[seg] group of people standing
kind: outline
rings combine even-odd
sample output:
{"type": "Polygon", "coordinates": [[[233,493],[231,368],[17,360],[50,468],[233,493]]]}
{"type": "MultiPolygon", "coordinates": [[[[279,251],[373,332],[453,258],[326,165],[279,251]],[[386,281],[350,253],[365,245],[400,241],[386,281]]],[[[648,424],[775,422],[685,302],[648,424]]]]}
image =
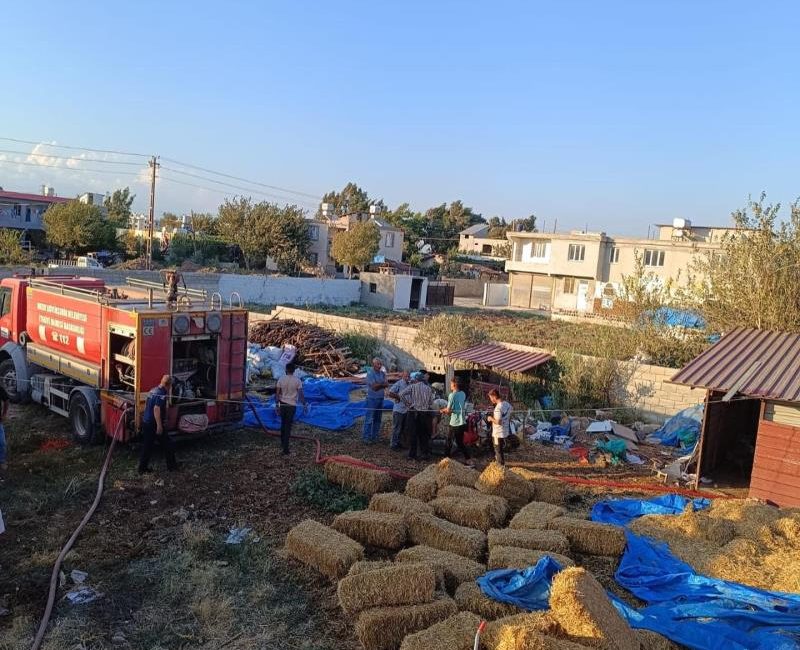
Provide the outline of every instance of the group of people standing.
{"type": "MultiPolygon", "coordinates": [[[[392,430],[390,448],[396,451],[402,451],[401,439],[404,431],[408,434],[408,459],[430,459],[430,443],[434,421],[441,415],[449,416],[447,450],[448,456],[454,443],[468,465],[473,464],[469,449],[465,443],[465,436],[467,428],[466,397],[459,378],[454,378],[451,382],[446,406],[437,409],[434,400],[435,396],[426,371],[404,372],[396,382],[390,386],[381,359],[374,358],[366,377],[367,395],[365,418],[362,437],[364,444],[373,444],[378,441],[382,423],[383,406],[386,396],[394,402],[392,410],[392,430]]],[[[493,412],[486,420],[491,424],[493,444],[497,463],[504,464],[505,439],[510,435],[511,404],[503,399],[497,390],[493,390],[487,395],[493,406],[493,412]]]]}

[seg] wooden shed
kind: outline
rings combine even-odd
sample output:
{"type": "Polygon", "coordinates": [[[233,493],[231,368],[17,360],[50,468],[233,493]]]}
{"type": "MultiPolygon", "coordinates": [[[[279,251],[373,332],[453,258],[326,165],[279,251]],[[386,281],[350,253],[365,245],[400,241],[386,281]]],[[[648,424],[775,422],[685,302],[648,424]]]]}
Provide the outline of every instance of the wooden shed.
{"type": "Polygon", "coordinates": [[[692,361],[670,380],[675,383],[706,390],[706,406],[701,430],[697,477],[711,477],[715,482],[749,487],[749,495],[782,506],[800,506],[800,334],[741,328],[725,335],[721,340],[692,361]]]}

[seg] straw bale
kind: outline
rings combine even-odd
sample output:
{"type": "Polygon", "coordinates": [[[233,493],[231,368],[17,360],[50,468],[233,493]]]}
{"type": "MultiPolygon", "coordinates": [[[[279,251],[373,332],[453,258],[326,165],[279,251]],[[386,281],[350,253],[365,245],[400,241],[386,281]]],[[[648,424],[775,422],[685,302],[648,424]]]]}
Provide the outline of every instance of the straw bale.
{"type": "Polygon", "coordinates": [[[432,650],[436,649],[449,650],[472,650],[477,629],[481,622],[480,618],[471,612],[460,612],[419,632],[406,636],[401,645],[399,650],[432,650]]]}
{"type": "Polygon", "coordinates": [[[371,511],[402,514],[407,522],[413,514],[427,513],[432,514],[434,509],[425,502],[407,495],[395,492],[389,493],[382,493],[374,495],[370,500],[368,508],[371,511]]]}
{"type": "Polygon", "coordinates": [[[600,583],[584,568],[573,567],[557,573],[552,582],[549,601],[552,615],[566,633],[576,640],[586,640],[592,643],[600,642],[620,650],[639,650],[639,642],[633,631],[617,612],[600,583]]]}
{"type": "Polygon", "coordinates": [[[426,502],[435,498],[437,491],[437,484],[436,480],[437,474],[437,465],[430,465],[407,481],[405,489],[405,493],[410,497],[426,502]]]}
{"type": "Polygon", "coordinates": [[[557,505],[564,505],[568,500],[572,493],[572,489],[569,484],[555,477],[521,467],[514,467],[510,470],[530,482],[534,489],[536,500],[557,505]]]}
{"type": "Polygon", "coordinates": [[[476,582],[472,581],[461,584],[456,590],[454,598],[459,607],[463,610],[467,610],[478,615],[483,619],[489,621],[521,613],[524,611],[514,605],[497,601],[483,593],[483,592],[476,582]]]}
{"type": "Polygon", "coordinates": [[[508,629],[506,633],[493,648],[493,650],[586,650],[587,646],[576,643],[567,639],[545,635],[525,627],[508,629]]]}
{"type": "Polygon", "coordinates": [[[565,516],[553,519],[548,522],[548,529],[561,531],[568,538],[571,548],[576,552],[590,555],[613,556],[611,557],[621,556],[624,551],[626,544],[624,529],[613,525],[605,524],[565,516]]]}
{"type": "Polygon", "coordinates": [[[459,462],[449,458],[445,458],[438,463],[436,475],[437,485],[440,489],[447,486],[461,486],[470,487],[474,486],[480,475],[478,471],[459,462]]]}
{"type": "Polygon", "coordinates": [[[459,555],[427,546],[419,545],[400,551],[395,558],[399,562],[428,562],[442,572],[448,592],[453,593],[460,584],[473,581],[486,572],[486,565],[465,558],[459,555]]]}
{"type": "Polygon", "coordinates": [[[524,629],[529,633],[536,632],[540,634],[557,636],[562,634],[561,627],[549,612],[530,612],[504,617],[488,623],[481,637],[482,647],[488,650],[496,650],[503,647],[516,650],[515,645],[508,645],[515,642],[517,637],[524,629]]]}
{"type": "Polygon", "coordinates": [[[509,546],[495,546],[490,549],[488,564],[490,570],[507,568],[520,569],[524,569],[536,565],[539,560],[546,556],[550,557],[559,563],[563,568],[575,566],[575,562],[567,556],[554,552],[550,552],[534,550],[509,546]]]}
{"type": "Polygon", "coordinates": [[[303,563],[314,568],[331,579],[338,579],[345,575],[353,564],[357,561],[363,559],[364,550],[361,544],[325,525],[310,519],[300,523],[289,531],[286,538],[285,547],[288,554],[303,563]]]}
{"type": "Polygon", "coordinates": [[[547,521],[566,514],[566,509],[560,506],[540,501],[533,501],[521,509],[512,519],[509,524],[509,528],[520,529],[543,529],[547,527],[547,521]]]}
{"type": "Polygon", "coordinates": [[[348,614],[353,614],[370,607],[420,604],[433,601],[436,584],[435,570],[429,563],[395,563],[391,566],[346,576],[338,584],[337,593],[341,609],[348,614]]]}
{"type": "Polygon", "coordinates": [[[679,646],[674,643],[665,637],[653,631],[641,629],[635,629],[634,633],[639,641],[641,650],[679,650],[679,646]]]}
{"type": "Polygon", "coordinates": [[[488,542],[490,550],[495,546],[510,546],[527,549],[545,551],[550,551],[563,554],[569,552],[569,543],[565,535],[559,531],[553,530],[523,529],[491,529],[488,534],[488,542]]]}
{"type": "Polygon", "coordinates": [[[535,493],[533,485],[523,478],[493,461],[480,475],[475,485],[476,489],[484,493],[503,497],[508,501],[511,510],[515,512],[534,499],[535,493]]]}
{"type": "Polygon", "coordinates": [[[350,511],[339,514],[333,519],[332,528],[365,545],[392,550],[396,550],[404,547],[407,537],[407,527],[403,515],[394,513],[385,513],[366,510],[360,511],[350,511]]]}
{"type": "MultiPolygon", "coordinates": [[[[335,460],[329,460],[323,465],[325,477],[328,481],[353,490],[367,496],[382,492],[386,492],[391,490],[393,479],[387,472],[353,465],[335,460]]],[[[346,455],[342,457],[356,462],[364,462],[346,455]]]]}
{"type": "Polygon", "coordinates": [[[356,636],[365,650],[396,650],[406,636],[425,629],[438,622],[444,620],[458,612],[455,602],[449,597],[440,595],[434,601],[424,604],[370,608],[361,612],[357,619],[355,627],[356,636]]]}
{"type": "Polygon", "coordinates": [[[478,530],[458,525],[435,516],[426,514],[413,515],[409,527],[410,540],[415,544],[421,544],[460,555],[478,561],[483,557],[487,541],[486,534],[478,530]]]}
{"type": "Polygon", "coordinates": [[[371,571],[378,570],[393,566],[395,563],[390,560],[362,560],[353,564],[348,571],[347,576],[352,576],[357,575],[371,571]]]}
{"type": "Polygon", "coordinates": [[[502,525],[506,521],[508,510],[507,502],[500,497],[486,498],[478,492],[479,497],[471,498],[440,496],[430,502],[434,509],[436,515],[451,522],[459,525],[477,529],[485,532],[494,527],[502,525]]]}

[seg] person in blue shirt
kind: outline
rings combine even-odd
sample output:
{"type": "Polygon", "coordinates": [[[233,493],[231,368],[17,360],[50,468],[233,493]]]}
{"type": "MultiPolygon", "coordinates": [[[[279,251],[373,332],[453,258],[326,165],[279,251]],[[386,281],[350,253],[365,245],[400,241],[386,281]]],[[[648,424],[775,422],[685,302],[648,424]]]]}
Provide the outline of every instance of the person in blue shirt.
{"type": "Polygon", "coordinates": [[[464,436],[466,429],[466,415],[465,411],[466,397],[458,378],[454,378],[450,385],[451,391],[448,397],[448,403],[446,407],[441,409],[441,413],[450,416],[449,421],[449,427],[447,451],[446,455],[449,457],[454,440],[458,449],[463,455],[467,465],[473,465],[469,452],[464,443],[464,436]]]}
{"type": "Polygon", "coordinates": [[[366,406],[367,410],[365,416],[362,437],[364,443],[369,444],[376,442],[380,433],[382,421],[382,413],[385,391],[388,386],[386,374],[383,370],[383,364],[380,358],[375,357],[372,361],[372,366],[366,376],[367,393],[366,406]]]}
{"type": "Polygon", "coordinates": [[[148,396],[141,421],[141,430],[143,441],[139,462],[138,471],[141,474],[152,472],[148,464],[156,441],[162,446],[166,458],[167,470],[172,471],[178,468],[174,451],[174,444],[164,429],[164,421],[166,417],[167,403],[172,384],[172,379],[170,375],[164,375],[158,386],[151,390],[148,396]]]}

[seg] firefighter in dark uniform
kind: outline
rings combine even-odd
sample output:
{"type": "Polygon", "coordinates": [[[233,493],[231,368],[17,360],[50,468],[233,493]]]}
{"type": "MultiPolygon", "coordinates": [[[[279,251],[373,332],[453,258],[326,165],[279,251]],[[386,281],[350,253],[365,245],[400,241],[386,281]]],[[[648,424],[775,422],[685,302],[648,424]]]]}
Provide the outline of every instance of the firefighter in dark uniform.
{"type": "Polygon", "coordinates": [[[172,383],[171,375],[164,375],[158,386],[151,390],[148,396],[141,422],[143,443],[140,456],[138,470],[140,474],[152,472],[149,463],[153,448],[156,441],[162,446],[166,459],[167,470],[172,471],[178,468],[174,451],[174,444],[164,429],[164,421],[166,417],[166,406],[172,383]]]}

